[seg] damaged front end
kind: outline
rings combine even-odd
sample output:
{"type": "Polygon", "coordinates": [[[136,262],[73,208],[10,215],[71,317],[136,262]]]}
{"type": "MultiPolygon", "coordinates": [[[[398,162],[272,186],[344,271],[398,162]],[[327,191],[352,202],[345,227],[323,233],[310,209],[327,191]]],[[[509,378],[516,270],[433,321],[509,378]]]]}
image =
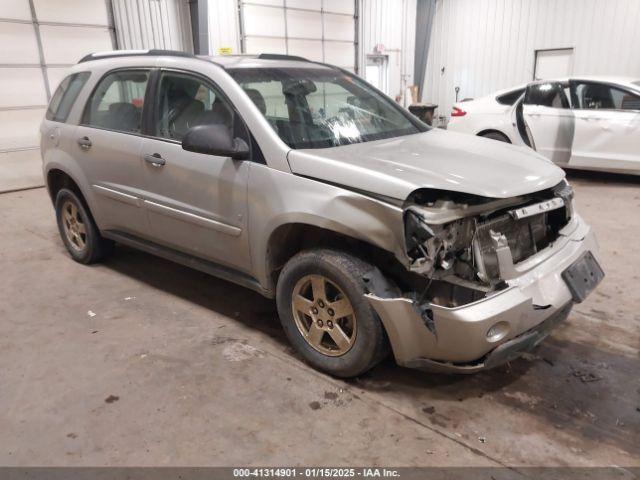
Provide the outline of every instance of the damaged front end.
{"type": "MultiPolygon", "coordinates": [[[[416,191],[408,200],[405,207],[405,237],[407,254],[410,260],[409,270],[433,281],[445,282],[474,289],[486,293],[503,288],[506,281],[518,275],[515,266],[550,246],[558,239],[560,232],[572,219],[572,189],[565,181],[554,188],[519,197],[504,199],[494,199],[443,191],[416,191]]],[[[461,303],[454,298],[442,301],[444,306],[456,306],[461,303]]]]}
{"type": "Polygon", "coordinates": [[[404,209],[406,251],[409,262],[405,277],[400,282],[403,293],[400,297],[389,294],[390,289],[371,288],[368,298],[385,324],[398,364],[434,370],[470,372],[503,363],[536,344],[547,335],[552,326],[567,315],[573,300],[558,274],[585,250],[598,250],[588,226],[572,211],[572,188],[564,181],[553,188],[513,198],[495,199],[444,191],[418,190],[407,199],[404,209]],[[546,262],[552,255],[555,261],[546,262]]]}

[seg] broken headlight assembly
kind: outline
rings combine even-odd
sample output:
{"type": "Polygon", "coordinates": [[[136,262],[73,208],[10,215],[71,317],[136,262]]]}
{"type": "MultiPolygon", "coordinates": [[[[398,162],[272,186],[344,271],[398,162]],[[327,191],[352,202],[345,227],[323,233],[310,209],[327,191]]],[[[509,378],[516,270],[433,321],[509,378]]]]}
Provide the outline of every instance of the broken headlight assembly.
{"type": "Polygon", "coordinates": [[[405,213],[405,235],[407,246],[407,252],[412,261],[410,268],[413,272],[430,277],[434,275],[436,271],[448,274],[453,274],[460,269],[460,265],[468,265],[471,269],[471,243],[474,225],[473,219],[468,218],[455,220],[442,225],[430,225],[418,208],[408,208],[405,213]]]}
{"type": "Polygon", "coordinates": [[[524,196],[507,199],[494,199],[449,192],[431,192],[413,197],[406,207],[404,217],[406,249],[410,262],[409,271],[427,277],[430,281],[437,280],[488,290],[500,288],[509,277],[504,273],[515,264],[525,260],[551,245],[558,237],[560,231],[572,217],[573,189],[565,180],[551,189],[524,196]]]}

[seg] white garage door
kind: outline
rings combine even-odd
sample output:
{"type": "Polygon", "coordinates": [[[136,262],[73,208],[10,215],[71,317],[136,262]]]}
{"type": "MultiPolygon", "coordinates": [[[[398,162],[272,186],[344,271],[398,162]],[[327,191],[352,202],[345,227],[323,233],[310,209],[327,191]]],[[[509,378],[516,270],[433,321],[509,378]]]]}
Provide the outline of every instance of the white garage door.
{"type": "Polygon", "coordinates": [[[356,46],[356,15],[355,0],[240,0],[241,26],[241,40],[244,53],[277,53],[301,56],[311,60],[324,62],[345,68],[353,72],[357,72],[356,46]]]}
{"type": "Polygon", "coordinates": [[[34,149],[38,147],[38,127],[51,94],[65,75],[66,69],[86,54],[94,51],[109,50],[113,48],[112,31],[109,20],[107,0],[0,0],[0,90],[0,152],[7,152],[34,149]]]}

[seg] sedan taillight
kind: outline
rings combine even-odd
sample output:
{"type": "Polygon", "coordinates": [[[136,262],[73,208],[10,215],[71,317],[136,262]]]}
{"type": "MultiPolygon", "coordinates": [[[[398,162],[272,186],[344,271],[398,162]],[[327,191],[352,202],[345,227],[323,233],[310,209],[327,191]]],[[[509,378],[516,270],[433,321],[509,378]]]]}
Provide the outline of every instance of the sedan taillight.
{"type": "Polygon", "coordinates": [[[467,113],[467,112],[457,107],[453,107],[453,110],[451,114],[452,117],[461,117],[466,115],[467,113]]]}

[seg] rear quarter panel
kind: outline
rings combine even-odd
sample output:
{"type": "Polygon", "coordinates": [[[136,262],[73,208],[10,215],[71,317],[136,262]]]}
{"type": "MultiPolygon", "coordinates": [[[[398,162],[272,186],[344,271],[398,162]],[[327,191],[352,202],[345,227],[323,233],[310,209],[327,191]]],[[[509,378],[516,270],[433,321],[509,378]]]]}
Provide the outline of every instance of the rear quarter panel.
{"type": "MultiPolygon", "coordinates": [[[[74,148],[74,136],[77,126],[72,124],[55,122],[44,119],[41,124],[40,129],[40,145],[42,161],[43,175],[45,184],[49,190],[48,177],[50,170],[60,170],[72,178],[79,188],[93,213],[95,202],[85,174],[81,166],[73,154],[74,148]]],[[[51,199],[55,203],[55,197],[51,199]]]]}
{"type": "Polygon", "coordinates": [[[513,123],[513,105],[503,105],[495,101],[495,96],[490,96],[471,101],[457,103],[453,106],[467,112],[466,115],[459,117],[451,117],[447,128],[448,130],[477,135],[488,130],[495,130],[505,135],[511,143],[518,144],[517,131],[513,123]]]}

